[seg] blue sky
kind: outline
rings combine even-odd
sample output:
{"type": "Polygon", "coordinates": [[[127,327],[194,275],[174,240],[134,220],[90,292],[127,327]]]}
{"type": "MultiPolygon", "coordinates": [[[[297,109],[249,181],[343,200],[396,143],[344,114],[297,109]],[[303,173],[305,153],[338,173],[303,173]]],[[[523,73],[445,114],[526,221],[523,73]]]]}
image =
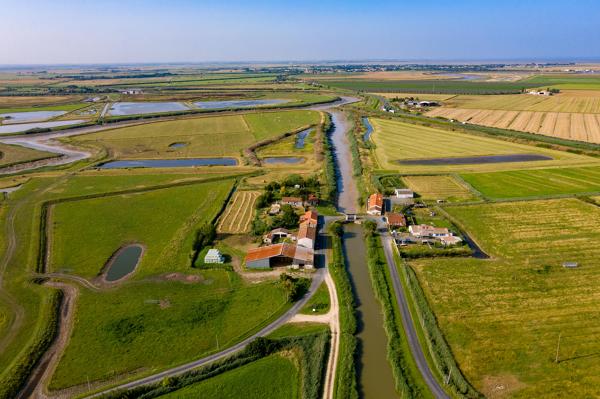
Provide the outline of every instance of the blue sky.
{"type": "Polygon", "coordinates": [[[482,0],[346,1],[331,0],[311,1],[264,1],[116,0],[0,0],[0,36],[2,40],[0,64],[177,62],[388,59],[413,60],[481,60],[571,58],[600,58],[600,1],[594,0],[524,0],[486,1],[482,0]]]}

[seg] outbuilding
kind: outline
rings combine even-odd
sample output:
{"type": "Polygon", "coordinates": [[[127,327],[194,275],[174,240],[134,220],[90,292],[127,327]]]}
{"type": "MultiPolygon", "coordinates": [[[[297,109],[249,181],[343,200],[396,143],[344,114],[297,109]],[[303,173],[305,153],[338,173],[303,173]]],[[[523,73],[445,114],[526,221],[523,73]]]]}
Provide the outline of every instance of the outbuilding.
{"type": "Polygon", "coordinates": [[[397,188],[393,191],[395,192],[395,197],[401,199],[407,199],[412,198],[414,197],[414,193],[412,190],[404,188],[397,188]]]}
{"type": "Polygon", "coordinates": [[[223,256],[218,249],[214,248],[210,249],[209,249],[204,259],[204,263],[211,264],[220,264],[224,263],[224,258],[223,256]]]}
{"type": "Polygon", "coordinates": [[[314,253],[313,249],[301,247],[293,244],[283,243],[271,245],[248,250],[245,260],[246,267],[252,269],[267,269],[279,266],[294,268],[313,268],[314,264],[314,253]]]}
{"type": "Polygon", "coordinates": [[[374,193],[368,198],[367,205],[367,213],[371,215],[382,215],[383,211],[383,198],[382,194],[378,193],[374,193]]]}

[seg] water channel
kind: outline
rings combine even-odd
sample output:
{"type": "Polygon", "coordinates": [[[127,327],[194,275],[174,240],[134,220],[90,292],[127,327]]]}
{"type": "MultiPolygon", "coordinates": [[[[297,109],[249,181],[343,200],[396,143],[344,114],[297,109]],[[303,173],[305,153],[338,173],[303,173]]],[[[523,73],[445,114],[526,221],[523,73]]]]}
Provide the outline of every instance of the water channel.
{"type": "Polygon", "coordinates": [[[101,169],[137,168],[156,168],[183,167],[206,166],[234,166],[238,164],[237,158],[188,158],[184,159],[153,159],[131,160],[124,160],[112,161],[96,166],[101,169]]]}
{"type": "MultiPolygon", "coordinates": [[[[357,364],[358,380],[360,396],[367,399],[396,398],[395,384],[391,367],[387,359],[387,337],[383,325],[383,318],[381,305],[377,300],[373,291],[367,265],[367,253],[362,226],[354,224],[347,224],[344,229],[343,244],[347,267],[350,274],[357,305],[358,333],[359,344],[358,349],[357,364]]],[[[349,141],[347,137],[348,123],[344,114],[338,111],[330,111],[334,128],[331,136],[338,173],[338,211],[346,213],[357,213],[358,190],[352,172],[352,164],[349,141]]]]}

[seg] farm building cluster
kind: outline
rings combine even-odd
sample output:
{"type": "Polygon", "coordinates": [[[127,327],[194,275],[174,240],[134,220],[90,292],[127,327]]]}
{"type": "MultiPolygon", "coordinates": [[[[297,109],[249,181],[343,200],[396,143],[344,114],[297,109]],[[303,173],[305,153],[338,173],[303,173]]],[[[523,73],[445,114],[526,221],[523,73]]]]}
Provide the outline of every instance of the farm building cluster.
{"type": "Polygon", "coordinates": [[[456,235],[446,227],[438,227],[427,224],[408,224],[406,216],[399,212],[385,211],[389,208],[386,203],[396,204],[400,203],[408,207],[414,205],[413,199],[414,194],[411,190],[402,188],[396,188],[392,197],[386,198],[380,193],[374,193],[370,195],[367,201],[367,212],[369,215],[382,216],[395,239],[396,243],[402,246],[412,244],[439,244],[445,247],[453,246],[462,243],[462,238],[456,235]]]}
{"type": "MultiPolygon", "coordinates": [[[[289,230],[282,228],[278,228],[271,231],[263,236],[263,243],[267,245],[248,250],[245,261],[246,267],[252,269],[266,269],[276,267],[286,267],[296,269],[300,268],[311,269],[314,267],[314,252],[316,244],[318,228],[318,213],[313,210],[307,210],[300,219],[299,229],[296,235],[289,230]]],[[[286,205],[303,206],[303,201],[296,198],[288,197],[284,197],[282,200],[286,205]]]]}

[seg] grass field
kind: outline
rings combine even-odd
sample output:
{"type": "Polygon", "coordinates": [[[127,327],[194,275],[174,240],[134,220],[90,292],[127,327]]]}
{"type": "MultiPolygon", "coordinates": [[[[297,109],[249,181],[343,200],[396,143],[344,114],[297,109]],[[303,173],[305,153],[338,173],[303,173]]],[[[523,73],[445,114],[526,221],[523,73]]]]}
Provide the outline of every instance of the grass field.
{"type": "Polygon", "coordinates": [[[381,119],[371,118],[374,131],[372,138],[376,145],[375,155],[380,168],[400,170],[404,173],[499,170],[564,165],[593,164],[599,162],[594,158],[536,147],[480,136],[381,119]],[[455,165],[400,165],[396,161],[400,160],[433,158],[442,157],[454,157],[496,155],[503,154],[538,154],[552,157],[552,160],[487,164],[455,165]]]}
{"type": "Polygon", "coordinates": [[[587,75],[576,75],[568,74],[564,75],[558,74],[556,75],[537,75],[523,81],[529,84],[535,84],[541,87],[545,88],[549,86],[563,90],[600,90],[600,77],[587,75]]]}
{"type": "Polygon", "coordinates": [[[441,259],[413,262],[414,267],[459,365],[469,380],[488,397],[504,396],[517,398],[558,397],[557,393],[567,390],[572,397],[596,397],[600,395],[600,365],[597,360],[600,349],[600,298],[596,294],[600,279],[600,248],[595,244],[600,238],[600,208],[576,199],[553,200],[447,207],[446,209],[494,259],[487,261],[468,259],[441,259]],[[566,269],[560,265],[567,260],[579,262],[579,269],[566,269]],[[555,362],[559,335],[561,336],[558,363],[555,362]]]}
{"type": "Polygon", "coordinates": [[[569,194],[600,193],[600,167],[585,167],[583,168],[561,168],[526,170],[519,170],[489,173],[462,174],[462,178],[485,196],[494,199],[499,199],[569,194]]]}
{"type": "Polygon", "coordinates": [[[236,191],[221,218],[217,230],[218,233],[242,234],[248,232],[253,215],[255,202],[261,192],[256,191],[236,191]]]}
{"type": "Polygon", "coordinates": [[[368,93],[390,99],[397,98],[405,98],[409,97],[418,98],[423,101],[444,101],[457,96],[449,94],[413,93],[389,92],[384,92],[382,93],[368,93]]]}
{"type": "Polygon", "coordinates": [[[72,139],[75,143],[90,144],[97,144],[107,148],[115,158],[175,158],[225,156],[238,156],[241,150],[256,142],[298,129],[302,127],[319,123],[320,119],[319,113],[314,111],[282,111],[278,112],[250,113],[234,115],[202,117],[152,123],[79,136],[72,139]],[[188,144],[180,148],[170,148],[170,144],[182,142],[188,144]]]}
{"type": "Polygon", "coordinates": [[[50,269],[56,271],[64,270],[88,278],[95,277],[115,251],[122,246],[134,242],[142,243],[146,249],[136,271],[136,278],[159,272],[185,270],[189,263],[188,254],[190,253],[195,229],[212,219],[220,208],[233,184],[233,180],[224,180],[219,182],[206,183],[151,191],[147,192],[81,200],[57,204],[52,210],[50,242],[51,251],[50,269]]]}
{"type": "Polygon", "coordinates": [[[450,202],[472,200],[476,198],[471,191],[452,176],[448,175],[437,175],[427,176],[424,175],[420,176],[403,176],[404,181],[408,187],[419,194],[424,199],[431,200],[443,199],[450,202]]]}
{"type": "Polygon", "coordinates": [[[573,140],[600,144],[600,114],[530,111],[517,111],[482,109],[452,108],[439,107],[432,110],[426,114],[432,117],[439,117],[486,126],[522,131],[573,140]]]}
{"type": "Polygon", "coordinates": [[[65,95],[61,96],[0,96],[0,109],[5,110],[10,108],[12,112],[15,108],[28,109],[33,108],[36,110],[42,110],[46,107],[49,107],[80,102],[84,97],[80,95],[65,95]]]}
{"type": "Polygon", "coordinates": [[[308,314],[325,314],[329,311],[330,307],[330,294],[327,286],[324,281],[319,287],[315,293],[307,303],[301,311],[301,313],[308,314]],[[315,311],[312,310],[315,309],[315,311]]]}
{"type": "Polygon", "coordinates": [[[220,348],[229,346],[286,308],[286,294],[277,282],[244,285],[235,273],[223,271],[205,271],[200,274],[188,268],[188,273],[199,280],[195,283],[176,281],[150,281],[125,284],[120,288],[98,293],[83,290],[79,297],[73,334],[51,382],[51,389],[60,389],[93,381],[109,379],[128,372],[143,373],[175,365],[201,357],[220,348]]]}
{"type": "Polygon", "coordinates": [[[32,149],[15,145],[9,145],[0,143],[0,166],[4,166],[19,163],[38,160],[57,156],[56,154],[32,149]]]}
{"type": "Polygon", "coordinates": [[[275,354],[202,382],[187,387],[169,394],[159,397],[163,399],[190,399],[200,397],[204,399],[230,398],[249,399],[268,399],[299,398],[299,372],[292,359],[275,354]]]}
{"type": "Polygon", "coordinates": [[[452,94],[489,94],[518,93],[524,88],[536,87],[538,84],[519,82],[481,82],[445,79],[447,80],[374,80],[346,79],[344,80],[335,80],[323,82],[329,86],[338,88],[358,91],[375,92],[381,93],[386,92],[413,93],[452,94]]]}

